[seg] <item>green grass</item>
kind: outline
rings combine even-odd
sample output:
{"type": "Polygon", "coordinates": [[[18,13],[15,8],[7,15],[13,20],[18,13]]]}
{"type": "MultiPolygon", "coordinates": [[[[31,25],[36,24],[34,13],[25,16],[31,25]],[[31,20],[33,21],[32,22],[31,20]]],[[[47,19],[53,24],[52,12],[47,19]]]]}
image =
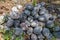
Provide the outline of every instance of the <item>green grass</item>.
{"type": "Polygon", "coordinates": [[[33,4],[32,2],[33,6],[35,6],[37,2],[37,0],[33,0],[33,4]]]}
{"type": "MultiPolygon", "coordinates": [[[[11,29],[11,30],[4,31],[6,32],[2,35],[4,35],[4,40],[11,40],[13,35],[14,35],[14,30],[11,29]]],[[[24,33],[21,34],[23,35],[19,35],[19,36],[14,39],[16,40],[24,40],[24,33]]]]}
{"type": "Polygon", "coordinates": [[[6,40],[10,40],[12,36],[13,32],[12,30],[9,30],[5,32],[4,35],[4,39],[6,40]]]}
{"type": "Polygon", "coordinates": [[[56,40],[55,36],[54,38],[53,36],[52,40],[56,40]]]}

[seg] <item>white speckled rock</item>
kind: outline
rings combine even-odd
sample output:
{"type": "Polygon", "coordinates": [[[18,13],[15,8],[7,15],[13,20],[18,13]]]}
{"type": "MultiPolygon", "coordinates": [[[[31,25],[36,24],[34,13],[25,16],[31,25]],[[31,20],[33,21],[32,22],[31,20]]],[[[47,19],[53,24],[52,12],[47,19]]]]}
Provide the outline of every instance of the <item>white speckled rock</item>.
{"type": "Polygon", "coordinates": [[[46,20],[49,20],[50,17],[52,17],[52,15],[47,13],[47,14],[42,15],[45,16],[46,20]]]}
{"type": "Polygon", "coordinates": [[[41,22],[40,21],[38,25],[42,27],[46,26],[45,25],[45,23],[41,22]]]}
{"type": "Polygon", "coordinates": [[[2,25],[0,25],[0,29],[3,29],[5,27],[2,25]]]}
{"type": "Polygon", "coordinates": [[[31,21],[31,26],[34,27],[38,26],[38,22],[37,24],[34,20],[32,23],[31,21]]]}
{"type": "Polygon", "coordinates": [[[14,11],[10,12],[10,17],[13,19],[18,19],[19,17],[19,13],[17,11],[14,11]]]}
{"type": "Polygon", "coordinates": [[[31,27],[29,27],[27,31],[27,34],[30,35],[33,33],[33,28],[31,27]]]}
{"type": "Polygon", "coordinates": [[[12,11],[17,12],[18,12],[18,10],[16,6],[14,6],[13,8],[12,6],[12,11]]]}
{"type": "Polygon", "coordinates": [[[35,24],[37,23],[33,22],[30,24],[34,27],[37,25],[35,24]]]}
{"type": "Polygon", "coordinates": [[[0,24],[4,23],[4,16],[2,16],[4,15],[0,16],[0,24]]]}
{"type": "Polygon", "coordinates": [[[33,31],[34,33],[35,34],[40,35],[42,30],[42,27],[38,26],[36,27],[35,27],[33,31]]]}
{"type": "Polygon", "coordinates": [[[17,5],[17,8],[20,9],[24,6],[21,5],[17,5]]]}
{"type": "Polygon", "coordinates": [[[34,34],[31,35],[31,40],[37,40],[37,36],[34,34]]]}
{"type": "Polygon", "coordinates": [[[43,39],[45,37],[41,34],[37,36],[39,40],[40,39],[43,39]]]}

